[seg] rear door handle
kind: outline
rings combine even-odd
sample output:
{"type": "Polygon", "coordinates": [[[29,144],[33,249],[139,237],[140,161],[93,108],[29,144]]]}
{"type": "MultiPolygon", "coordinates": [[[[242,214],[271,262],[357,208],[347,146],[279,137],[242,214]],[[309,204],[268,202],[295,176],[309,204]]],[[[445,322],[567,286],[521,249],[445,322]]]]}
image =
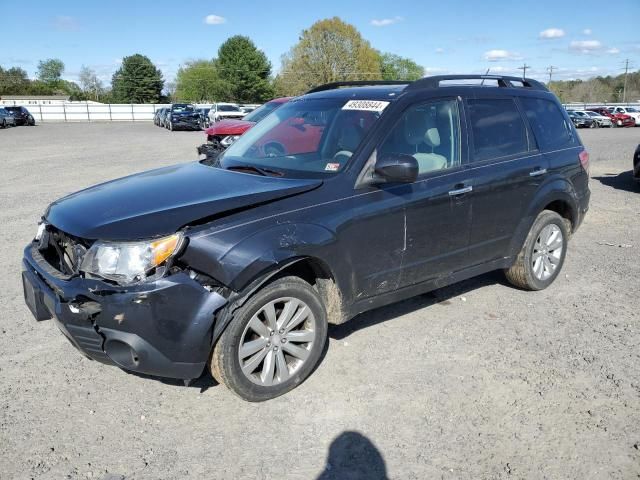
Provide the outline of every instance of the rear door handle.
{"type": "Polygon", "coordinates": [[[537,168],[532,171],[529,174],[530,177],[534,177],[543,175],[547,173],[547,169],[545,168],[537,168]]]}
{"type": "Polygon", "coordinates": [[[448,192],[449,196],[456,196],[465,194],[470,192],[474,189],[473,188],[472,186],[468,186],[461,188],[452,190],[448,192]]]}

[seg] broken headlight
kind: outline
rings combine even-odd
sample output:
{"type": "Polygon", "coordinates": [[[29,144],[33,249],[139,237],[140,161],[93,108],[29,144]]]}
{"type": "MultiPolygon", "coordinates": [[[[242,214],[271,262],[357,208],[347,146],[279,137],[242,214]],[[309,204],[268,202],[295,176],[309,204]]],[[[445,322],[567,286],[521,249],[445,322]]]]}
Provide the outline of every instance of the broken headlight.
{"type": "Polygon", "coordinates": [[[181,234],[178,233],[170,236],[154,240],[134,242],[116,242],[96,241],[86,253],[80,267],[81,271],[123,284],[128,284],[144,280],[151,271],[163,264],[180,250],[183,238],[181,234]]]}

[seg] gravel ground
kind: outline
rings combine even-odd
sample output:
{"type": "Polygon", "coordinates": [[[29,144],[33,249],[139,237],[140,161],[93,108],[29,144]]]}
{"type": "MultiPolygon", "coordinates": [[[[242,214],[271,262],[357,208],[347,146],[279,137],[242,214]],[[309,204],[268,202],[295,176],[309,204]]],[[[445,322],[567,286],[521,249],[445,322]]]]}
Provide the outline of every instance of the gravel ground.
{"type": "Polygon", "coordinates": [[[3,171],[0,189],[0,260],[7,269],[0,282],[0,478],[128,478],[277,478],[310,479],[320,478],[477,479],[524,478],[627,479],[640,477],[640,316],[637,305],[640,270],[640,189],[631,181],[631,155],[640,140],[640,128],[580,131],[591,154],[591,211],[571,243],[564,270],[552,288],[533,294],[509,287],[497,272],[362,315],[343,326],[330,328],[330,344],[322,365],[303,385],[283,397],[261,404],[247,404],[205,376],[191,386],[131,375],[80,356],[51,322],[36,323],[23,303],[20,280],[22,248],[35,233],[35,223],[49,202],[67,193],[101,181],[158,166],[195,159],[195,146],[205,137],[199,132],[170,132],[144,123],[51,124],[0,130],[0,155],[3,171]]]}

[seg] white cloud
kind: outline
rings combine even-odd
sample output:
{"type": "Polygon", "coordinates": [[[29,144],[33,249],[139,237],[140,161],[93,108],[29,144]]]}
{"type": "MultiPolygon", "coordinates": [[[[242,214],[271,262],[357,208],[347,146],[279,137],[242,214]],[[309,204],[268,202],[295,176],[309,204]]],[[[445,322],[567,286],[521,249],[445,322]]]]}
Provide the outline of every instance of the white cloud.
{"type": "Polygon", "coordinates": [[[499,49],[494,49],[488,51],[484,53],[484,59],[491,62],[505,60],[519,60],[523,58],[519,54],[507,50],[499,49]]]}
{"type": "Polygon", "coordinates": [[[585,35],[590,35],[592,34],[592,30],[588,28],[587,28],[582,31],[582,33],[585,35]]]}
{"type": "Polygon", "coordinates": [[[211,25],[217,25],[221,24],[226,23],[226,18],[218,15],[210,14],[205,17],[204,22],[205,23],[211,25]]]}
{"type": "Polygon", "coordinates": [[[442,48],[436,48],[435,51],[436,54],[441,54],[445,52],[446,51],[442,48]]]}
{"type": "Polygon", "coordinates": [[[554,39],[561,38],[565,36],[565,34],[564,30],[557,28],[550,28],[545,30],[544,30],[539,33],[539,38],[544,39],[554,39]]]}
{"type": "Polygon", "coordinates": [[[569,49],[575,52],[587,54],[591,53],[595,53],[601,50],[603,46],[601,42],[596,40],[584,40],[580,41],[572,41],[569,46],[569,49]]]}
{"type": "Polygon", "coordinates": [[[620,53],[620,51],[619,49],[614,47],[615,48],[610,48],[607,50],[606,51],[607,54],[610,54],[615,55],[620,53]]]}
{"type": "Polygon", "coordinates": [[[404,17],[397,16],[392,18],[376,19],[371,20],[370,24],[373,26],[380,27],[388,26],[402,21],[404,17]]]}

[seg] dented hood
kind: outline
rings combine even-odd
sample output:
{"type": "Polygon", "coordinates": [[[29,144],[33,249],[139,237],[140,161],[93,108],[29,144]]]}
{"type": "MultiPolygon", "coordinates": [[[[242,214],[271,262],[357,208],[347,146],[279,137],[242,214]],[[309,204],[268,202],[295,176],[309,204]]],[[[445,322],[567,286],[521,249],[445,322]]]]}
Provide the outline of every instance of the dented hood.
{"type": "Polygon", "coordinates": [[[186,225],[233,210],[245,208],[308,191],[320,185],[321,180],[291,179],[262,176],[218,169],[195,162],[162,168],[137,174],[94,186],[67,196],[52,203],[45,214],[46,221],[67,233],[84,239],[125,240],[142,239],[171,234],[186,225]]]}

